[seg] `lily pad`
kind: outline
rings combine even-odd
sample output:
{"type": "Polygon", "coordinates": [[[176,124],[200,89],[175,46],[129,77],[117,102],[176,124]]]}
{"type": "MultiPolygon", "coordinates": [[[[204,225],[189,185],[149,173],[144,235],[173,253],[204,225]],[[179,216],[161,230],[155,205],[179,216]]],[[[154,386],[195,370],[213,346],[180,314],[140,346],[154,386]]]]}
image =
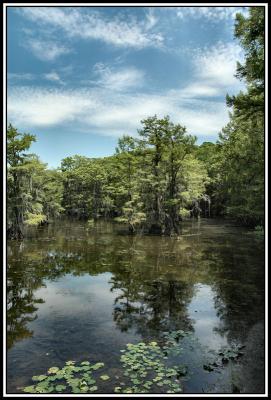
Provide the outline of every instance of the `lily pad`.
{"type": "Polygon", "coordinates": [[[49,367],[48,373],[51,374],[56,374],[59,370],[59,368],[57,367],[51,367],[50,369],[49,367]]]}
{"type": "Polygon", "coordinates": [[[56,391],[60,392],[66,389],[66,386],[62,385],[57,385],[55,389],[56,389],[56,391]]]}
{"type": "Polygon", "coordinates": [[[91,391],[97,391],[98,389],[98,387],[97,386],[93,386],[88,389],[91,391]]]}
{"type": "Polygon", "coordinates": [[[105,381],[111,378],[107,375],[101,375],[100,378],[105,381]]]}
{"type": "Polygon", "coordinates": [[[34,381],[41,381],[47,378],[47,376],[45,375],[41,375],[37,376],[33,376],[32,379],[34,381]]]}

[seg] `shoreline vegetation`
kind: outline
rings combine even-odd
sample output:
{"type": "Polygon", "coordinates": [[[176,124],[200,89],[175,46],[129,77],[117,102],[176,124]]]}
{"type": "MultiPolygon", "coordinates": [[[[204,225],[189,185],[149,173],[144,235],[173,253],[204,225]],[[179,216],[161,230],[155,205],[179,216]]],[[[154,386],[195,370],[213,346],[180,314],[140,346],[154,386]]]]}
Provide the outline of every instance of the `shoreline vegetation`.
{"type": "Polygon", "coordinates": [[[58,169],[47,169],[45,163],[41,162],[38,156],[27,152],[35,140],[35,135],[21,133],[10,123],[7,130],[7,239],[23,239],[25,226],[47,224],[51,220],[63,215],[89,220],[90,225],[99,218],[104,217],[126,224],[131,234],[141,230],[151,233],[166,235],[179,235],[182,220],[189,217],[230,217],[242,225],[257,228],[257,232],[263,230],[264,222],[264,30],[264,7],[251,7],[247,18],[240,14],[236,15],[235,36],[239,41],[245,53],[245,60],[243,64],[237,63],[236,76],[246,83],[246,91],[234,96],[226,96],[227,105],[231,107],[229,123],[223,128],[216,143],[205,142],[197,146],[195,137],[187,134],[185,126],[171,122],[169,117],[159,118],[155,115],[142,120],[137,139],[127,134],[120,138],[114,155],[101,158],[91,158],[78,155],[64,158],[58,169]]]}

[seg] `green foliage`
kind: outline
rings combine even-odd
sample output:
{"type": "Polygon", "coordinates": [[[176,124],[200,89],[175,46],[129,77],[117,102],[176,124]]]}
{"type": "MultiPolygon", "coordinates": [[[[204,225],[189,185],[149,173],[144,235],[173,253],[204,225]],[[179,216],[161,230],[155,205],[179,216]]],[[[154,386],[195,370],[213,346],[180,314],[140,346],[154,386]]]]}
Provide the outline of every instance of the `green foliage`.
{"type": "Polygon", "coordinates": [[[100,378],[101,379],[104,381],[108,380],[109,379],[111,378],[107,375],[101,375],[100,378]]]}
{"type": "Polygon", "coordinates": [[[257,225],[254,229],[254,234],[259,237],[263,237],[265,233],[264,228],[263,226],[259,225],[257,225]]]}
{"type": "Polygon", "coordinates": [[[210,197],[213,209],[213,215],[225,215],[238,221],[243,224],[252,226],[263,225],[264,221],[264,99],[264,44],[265,38],[264,7],[250,7],[248,18],[237,13],[235,27],[235,36],[239,41],[245,52],[245,60],[243,64],[237,63],[237,77],[244,80],[247,86],[246,90],[234,96],[227,95],[226,99],[228,106],[233,108],[230,114],[230,122],[222,130],[219,136],[219,140],[216,144],[204,143],[196,150],[197,158],[204,162],[207,169],[210,180],[206,187],[207,193],[210,197]]]}
{"type": "Polygon", "coordinates": [[[184,161],[183,165],[183,169],[184,181],[186,182],[186,186],[184,192],[182,193],[182,197],[184,201],[184,204],[190,204],[194,200],[201,199],[202,195],[205,193],[205,189],[210,180],[209,178],[203,162],[202,162],[191,155],[188,155],[184,161]]]}
{"type": "Polygon", "coordinates": [[[142,211],[143,207],[143,203],[140,200],[140,199],[138,195],[133,195],[132,200],[126,202],[122,208],[122,216],[120,217],[116,217],[115,220],[116,222],[127,223],[131,232],[135,232],[137,227],[141,225],[142,225],[142,223],[146,221],[146,214],[142,211]]]}
{"type": "Polygon", "coordinates": [[[190,212],[187,208],[181,207],[180,206],[179,213],[181,218],[184,219],[189,217],[190,216],[190,212]]]}
{"type": "Polygon", "coordinates": [[[236,360],[245,353],[241,350],[245,347],[244,346],[238,345],[233,345],[230,347],[225,347],[221,348],[218,354],[221,356],[222,360],[222,362],[227,362],[230,360],[236,360]]]}
{"type": "Polygon", "coordinates": [[[9,125],[7,131],[7,162],[10,167],[16,167],[24,164],[25,159],[26,155],[24,151],[29,149],[33,141],[35,141],[35,135],[25,134],[19,133],[17,129],[10,124],[9,125]]]}
{"type": "Polygon", "coordinates": [[[203,364],[203,369],[208,372],[210,372],[221,369],[223,365],[229,362],[234,362],[238,361],[241,356],[243,356],[244,352],[243,350],[245,346],[241,345],[233,344],[230,346],[225,346],[220,349],[216,354],[215,352],[215,357],[210,361],[203,364]]]}
{"type": "MultiPolygon", "coordinates": [[[[164,337],[165,343],[163,347],[164,355],[169,355],[169,354],[173,355],[177,355],[181,353],[182,352],[181,341],[184,337],[188,336],[191,334],[189,332],[185,332],[182,330],[176,330],[178,331],[166,332],[164,333],[164,337]]],[[[181,374],[185,375],[185,369],[183,369],[181,374]]]]}
{"type": "Polygon", "coordinates": [[[19,133],[10,123],[7,130],[7,193],[8,210],[7,208],[7,231],[8,237],[15,239],[19,239],[23,237],[23,225],[25,209],[29,204],[29,197],[25,191],[25,182],[28,176],[28,156],[23,152],[28,150],[32,142],[35,141],[35,136],[32,135],[19,133]]]}
{"type": "MultiPolygon", "coordinates": [[[[136,344],[127,344],[126,349],[121,350],[120,362],[122,370],[118,374],[118,376],[112,377],[107,374],[98,375],[95,371],[105,367],[105,363],[100,362],[92,365],[89,361],[84,361],[77,365],[74,361],[66,361],[64,368],[54,367],[49,368],[46,375],[33,376],[32,379],[37,384],[31,386],[27,386],[22,390],[27,393],[57,393],[61,392],[70,393],[91,393],[99,390],[99,383],[105,382],[109,381],[114,387],[114,393],[151,393],[153,389],[169,393],[178,393],[182,392],[182,387],[179,378],[187,374],[187,368],[182,365],[167,366],[166,362],[165,351],[177,344],[168,342],[166,346],[162,347],[157,342],[153,341],[149,343],[140,342],[136,344]]],[[[170,338],[174,338],[178,340],[186,334],[182,331],[178,331],[164,336],[170,338]]]]}
{"type": "Polygon", "coordinates": [[[31,144],[36,138],[32,135],[20,133],[10,124],[7,130],[7,188],[7,201],[8,205],[7,210],[7,229],[8,237],[12,239],[23,238],[23,225],[38,225],[56,217],[63,211],[61,204],[63,190],[62,179],[58,170],[46,170],[46,164],[42,163],[35,154],[25,153],[24,151],[28,150],[31,144]]]}
{"type": "Polygon", "coordinates": [[[62,204],[68,215],[94,220],[100,217],[114,218],[116,222],[126,223],[133,234],[140,229],[152,232],[157,228],[159,232],[169,234],[179,229],[179,223],[181,219],[180,208],[189,210],[193,202],[204,194],[207,181],[205,166],[193,156],[195,138],[186,134],[186,129],[178,124],[174,125],[167,117],[159,119],[155,116],[142,121],[143,126],[139,133],[141,139],[135,139],[127,135],[119,139],[115,156],[98,159],[93,159],[79,156],[69,157],[63,160],[61,167],[64,185],[64,191],[62,204]]]}
{"type": "Polygon", "coordinates": [[[40,224],[46,220],[46,215],[42,214],[38,214],[28,213],[26,215],[25,224],[27,225],[36,226],[40,224]]]}
{"type": "Polygon", "coordinates": [[[123,365],[124,375],[127,376],[128,382],[126,387],[122,387],[118,386],[115,388],[115,392],[120,393],[146,393],[150,392],[161,387],[168,392],[177,393],[182,392],[182,388],[177,378],[178,374],[178,366],[168,367],[165,363],[165,358],[163,350],[158,344],[157,342],[151,342],[148,344],[141,342],[137,344],[128,344],[121,357],[121,361],[123,365]]]}
{"type": "Polygon", "coordinates": [[[235,31],[235,35],[239,40],[245,52],[245,61],[243,65],[238,62],[237,71],[237,76],[241,78],[245,78],[247,82],[251,82],[255,85],[255,81],[259,86],[264,79],[264,55],[265,33],[264,29],[265,25],[264,7],[250,7],[248,19],[241,14],[236,14],[235,31]]]}
{"type": "Polygon", "coordinates": [[[34,382],[38,382],[36,385],[28,386],[23,389],[24,392],[29,393],[54,393],[58,392],[79,393],[91,393],[98,390],[98,386],[94,385],[96,383],[96,379],[100,379],[104,381],[111,378],[107,375],[103,375],[99,377],[93,377],[94,371],[104,367],[103,363],[92,364],[88,361],[85,361],[78,365],[73,361],[66,361],[64,368],[54,367],[49,368],[46,375],[33,376],[32,379],[34,382]]]}
{"type": "MultiPolygon", "coordinates": [[[[188,177],[184,171],[186,167],[188,175],[192,171],[186,163],[187,159],[191,154],[194,148],[195,138],[186,134],[186,128],[178,124],[174,125],[167,116],[161,120],[155,116],[146,119],[142,121],[143,126],[139,133],[142,138],[140,142],[140,147],[142,160],[141,164],[143,168],[139,176],[142,198],[145,207],[146,218],[150,232],[171,234],[179,232],[180,212],[180,206],[184,207],[182,193],[187,184],[188,177]]],[[[189,201],[184,206],[190,207],[189,201]]]]}
{"type": "Polygon", "coordinates": [[[265,28],[263,7],[251,7],[247,18],[237,14],[235,29],[235,35],[239,40],[245,51],[245,61],[243,65],[239,63],[237,67],[237,75],[247,83],[247,92],[228,98],[228,104],[234,108],[229,125],[224,129],[220,137],[222,145],[222,165],[226,171],[223,177],[228,198],[227,203],[227,212],[242,222],[249,225],[263,224],[264,218],[264,38],[265,28]]]}

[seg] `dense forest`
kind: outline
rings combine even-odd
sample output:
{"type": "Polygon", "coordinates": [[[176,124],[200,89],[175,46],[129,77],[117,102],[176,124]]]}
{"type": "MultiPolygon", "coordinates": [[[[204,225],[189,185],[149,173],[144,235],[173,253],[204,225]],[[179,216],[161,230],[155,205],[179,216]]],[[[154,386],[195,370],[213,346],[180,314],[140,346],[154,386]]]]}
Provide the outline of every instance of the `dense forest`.
{"type": "Polygon", "coordinates": [[[7,130],[7,231],[9,239],[22,239],[25,226],[44,224],[62,215],[87,219],[90,225],[99,218],[110,218],[127,225],[131,233],[138,231],[161,234],[179,234],[182,219],[192,217],[225,217],[233,219],[241,224],[253,227],[264,225],[264,77],[265,73],[264,56],[264,7],[251,7],[247,18],[237,13],[235,25],[235,36],[239,41],[245,53],[245,60],[243,64],[237,63],[236,76],[246,84],[246,90],[235,96],[227,95],[226,99],[230,112],[230,121],[222,130],[216,143],[206,142],[196,145],[196,137],[187,134],[185,127],[180,124],[174,124],[168,116],[161,118],[152,116],[142,121],[136,138],[126,135],[120,138],[114,155],[102,158],[91,158],[77,155],[63,159],[58,169],[48,169],[38,156],[29,152],[32,142],[36,140],[34,135],[22,133],[10,123],[7,130]]]}

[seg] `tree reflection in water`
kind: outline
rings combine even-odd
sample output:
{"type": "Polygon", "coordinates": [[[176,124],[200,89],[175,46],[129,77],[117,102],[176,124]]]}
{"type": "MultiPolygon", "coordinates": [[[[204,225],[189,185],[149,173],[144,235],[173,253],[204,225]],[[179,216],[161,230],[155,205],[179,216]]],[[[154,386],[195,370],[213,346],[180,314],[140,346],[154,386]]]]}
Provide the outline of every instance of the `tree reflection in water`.
{"type": "Polygon", "coordinates": [[[144,339],[159,338],[163,332],[181,329],[187,332],[193,332],[194,322],[189,313],[188,307],[196,293],[196,284],[208,285],[215,294],[213,303],[217,313],[217,324],[214,329],[215,333],[225,337],[229,343],[236,341],[244,342],[254,326],[264,320],[264,252],[263,245],[252,238],[214,225],[207,231],[202,230],[202,235],[198,235],[199,225],[184,232],[195,236],[183,236],[178,240],[166,237],[121,235],[114,231],[114,224],[98,224],[96,228],[87,232],[82,223],[69,222],[60,226],[53,226],[40,231],[37,237],[30,240],[25,240],[21,246],[13,242],[8,247],[7,290],[7,331],[8,347],[11,348],[15,343],[32,335],[31,324],[37,317],[39,305],[47,300],[34,297],[37,289],[44,287],[48,281],[55,281],[68,274],[76,276],[110,274],[108,279],[111,292],[115,295],[112,316],[117,328],[122,332],[134,331],[144,339]]]}

